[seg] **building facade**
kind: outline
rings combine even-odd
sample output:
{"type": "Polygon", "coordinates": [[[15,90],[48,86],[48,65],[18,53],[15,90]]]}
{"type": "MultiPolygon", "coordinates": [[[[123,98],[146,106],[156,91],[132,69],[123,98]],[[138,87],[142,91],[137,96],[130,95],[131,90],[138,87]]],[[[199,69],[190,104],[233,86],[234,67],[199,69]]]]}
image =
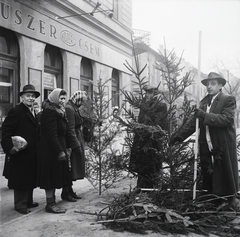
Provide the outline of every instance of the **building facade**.
{"type": "MultiPolygon", "coordinates": [[[[164,92],[168,90],[167,83],[162,77],[159,69],[157,68],[161,66],[161,62],[159,60],[159,52],[157,52],[151,48],[143,42],[144,43],[135,43],[135,52],[138,58],[138,64],[139,70],[143,69],[145,65],[147,65],[144,71],[142,72],[141,77],[144,77],[146,82],[150,85],[156,87],[158,86],[159,90],[164,92]]],[[[178,78],[184,77],[186,73],[190,73],[190,77],[194,79],[191,85],[185,89],[185,92],[191,100],[196,101],[202,98],[206,95],[206,91],[205,87],[201,84],[201,80],[208,76],[200,72],[200,79],[198,79],[198,70],[191,65],[191,64],[187,62],[182,58],[180,66],[182,70],[178,78]],[[198,98],[196,97],[198,93],[198,98]]],[[[160,48],[161,52],[163,53],[164,48],[160,48]]],[[[135,70],[136,68],[134,61],[133,63],[135,70]]]]}
{"type": "MultiPolygon", "coordinates": [[[[146,69],[142,72],[141,76],[147,84],[156,87],[158,87],[159,91],[164,92],[162,93],[169,94],[169,89],[166,80],[162,76],[159,67],[161,67],[161,63],[159,59],[159,53],[154,50],[144,42],[136,42],[134,45],[134,51],[137,56],[138,66],[140,72],[146,65],[146,69]]],[[[178,98],[175,103],[182,104],[184,100],[184,95],[187,95],[188,100],[191,100],[194,105],[206,95],[206,88],[201,84],[201,80],[208,76],[200,72],[200,78],[198,78],[198,70],[191,65],[191,64],[182,59],[181,60],[180,68],[183,68],[178,78],[183,78],[188,72],[193,80],[192,84],[186,88],[182,96],[178,98]]],[[[137,93],[138,93],[139,88],[134,82],[132,85],[132,90],[137,93]]],[[[162,46],[160,49],[161,53],[164,54],[164,50],[162,46]]],[[[133,60],[133,66],[136,71],[136,64],[133,60]]],[[[137,81],[136,80],[133,75],[133,81],[137,81]]],[[[133,113],[138,114],[137,110],[133,113]]]]}
{"type": "Polygon", "coordinates": [[[106,87],[106,91],[109,99],[113,97],[111,106],[119,106],[123,99],[116,92],[123,87],[128,88],[131,80],[131,74],[123,64],[127,61],[132,65],[132,45],[131,41],[132,27],[132,4],[131,0],[106,0],[104,3],[92,0],[39,0],[35,1],[29,0],[0,0],[0,127],[9,110],[18,103],[20,102],[19,93],[26,84],[30,83],[34,85],[36,89],[41,92],[41,96],[37,100],[40,105],[54,88],[62,88],[67,91],[69,96],[77,90],[86,90],[91,97],[98,78],[105,80],[111,79],[106,87]]]}

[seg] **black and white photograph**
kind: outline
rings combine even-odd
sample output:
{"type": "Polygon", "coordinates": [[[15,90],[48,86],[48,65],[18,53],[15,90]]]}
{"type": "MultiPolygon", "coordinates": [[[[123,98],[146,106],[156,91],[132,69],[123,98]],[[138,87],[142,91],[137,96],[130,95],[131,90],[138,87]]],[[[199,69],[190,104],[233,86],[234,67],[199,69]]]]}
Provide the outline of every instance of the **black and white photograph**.
{"type": "Polygon", "coordinates": [[[240,0],[50,0],[0,0],[0,235],[4,237],[138,237],[142,236],[157,237],[240,237],[240,0]]]}

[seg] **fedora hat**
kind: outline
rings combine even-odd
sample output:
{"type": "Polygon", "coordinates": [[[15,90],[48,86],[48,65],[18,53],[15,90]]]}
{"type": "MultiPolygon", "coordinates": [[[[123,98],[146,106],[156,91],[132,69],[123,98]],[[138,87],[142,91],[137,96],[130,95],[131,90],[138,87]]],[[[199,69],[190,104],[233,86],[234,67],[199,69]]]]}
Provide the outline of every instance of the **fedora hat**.
{"type": "Polygon", "coordinates": [[[158,87],[150,86],[152,85],[147,85],[146,87],[145,85],[143,89],[147,92],[150,93],[154,93],[154,96],[158,94],[159,94],[158,87]]]}
{"type": "Polygon", "coordinates": [[[206,83],[210,80],[218,80],[220,84],[222,84],[223,87],[226,83],[226,80],[221,76],[217,73],[213,72],[211,72],[209,73],[207,78],[202,80],[201,83],[206,86],[208,85],[206,83]]]}
{"type": "Polygon", "coordinates": [[[143,89],[147,92],[159,91],[158,90],[158,88],[150,85],[147,85],[146,87],[145,85],[143,89]]]}
{"type": "Polygon", "coordinates": [[[20,96],[24,94],[25,93],[35,93],[36,98],[38,98],[40,96],[40,92],[36,91],[34,86],[32,84],[28,84],[24,86],[23,89],[19,94],[20,96]]]}

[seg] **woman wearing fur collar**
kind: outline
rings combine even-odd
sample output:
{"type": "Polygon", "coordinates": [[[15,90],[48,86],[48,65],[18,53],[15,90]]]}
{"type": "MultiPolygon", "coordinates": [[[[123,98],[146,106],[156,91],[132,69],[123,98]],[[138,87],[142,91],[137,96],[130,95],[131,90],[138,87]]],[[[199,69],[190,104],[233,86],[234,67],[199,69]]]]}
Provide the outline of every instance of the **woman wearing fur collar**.
{"type": "Polygon", "coordinates": [[[55,198],[55,190],[67,186],[71,185],[67,151],[66,147],[65,136],[67,124],[66,112],[65,111],[66,92],[59,88],[55,88],[49,95],[47,100],[45,100],[42,106],[43,110],[41,116],[41,136],[39,145],[38,172],[38,185],[41,189],[45,189],[46,196],[46,200],[47,204],[45,210],[50,213],[64,213],[67,211],[56,205],[55,198]]]}

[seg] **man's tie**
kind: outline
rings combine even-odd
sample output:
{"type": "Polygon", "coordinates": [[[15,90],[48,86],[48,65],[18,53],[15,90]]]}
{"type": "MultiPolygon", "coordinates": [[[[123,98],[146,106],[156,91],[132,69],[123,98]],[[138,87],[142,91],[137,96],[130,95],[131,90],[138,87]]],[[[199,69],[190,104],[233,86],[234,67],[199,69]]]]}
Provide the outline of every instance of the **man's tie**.
{"type": "Polygon", "coordinates": [[[212,101],[212,95],[209,95],[208,102],[208,106],[210,106],[212,101]]]}
{"type": "Polygon", "coordinates": [[[32,106],[30,110],[33,116],[34,117],[35,117],[34,108],[32,106]]]}

